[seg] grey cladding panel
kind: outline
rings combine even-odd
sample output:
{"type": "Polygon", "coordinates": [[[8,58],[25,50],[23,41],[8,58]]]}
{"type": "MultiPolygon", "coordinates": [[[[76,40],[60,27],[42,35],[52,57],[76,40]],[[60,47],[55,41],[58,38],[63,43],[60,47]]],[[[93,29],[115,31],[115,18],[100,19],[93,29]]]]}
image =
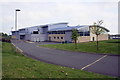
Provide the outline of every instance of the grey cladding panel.
{"type": "Polygon", "coordinates": [[[68,31],[66,32],[65,33],[65,41],[70,41],[71,42],[72,41],[71,37],[72,33],[72,31],[68,31]]]}

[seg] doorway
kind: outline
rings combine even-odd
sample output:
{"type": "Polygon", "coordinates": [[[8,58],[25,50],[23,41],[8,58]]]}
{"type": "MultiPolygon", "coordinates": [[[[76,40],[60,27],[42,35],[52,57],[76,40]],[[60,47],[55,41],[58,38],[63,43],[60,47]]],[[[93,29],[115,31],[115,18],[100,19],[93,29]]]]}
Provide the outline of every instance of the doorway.
{"type": "Polygon", "coordinates": [[[93,36],[92,41],[95,41],[95,38],[93,36]]]}
{"type": "Polygon", "coordinates": [[[25,40],[25,35],[20,35],[20,40],[25,40]]]}
{"type": "Polygon", "coordinates": [[[49,37],[49,41],[51,41],[51,37],[49,37]]]}

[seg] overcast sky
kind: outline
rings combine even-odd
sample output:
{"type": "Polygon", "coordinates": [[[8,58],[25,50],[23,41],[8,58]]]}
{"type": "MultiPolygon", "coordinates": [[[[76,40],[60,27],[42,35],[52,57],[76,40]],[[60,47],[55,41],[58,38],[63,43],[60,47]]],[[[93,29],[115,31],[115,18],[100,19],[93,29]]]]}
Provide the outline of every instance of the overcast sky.
{"type": "Polygon", "coordinates": [[[71,26],[82,25],[92,25],[94,21],[95,22],[97,22],[99,20],[103,20],[104,23],[101,25],[103,26],[110,30],[110,34],[117,34],[118,32],[118,1],[116,0],[28,0],[20,1],[22,0],[17,0],[17,2],[14,0],[8,1],[10,0],[1,0],[0,3],[0,24],[1,26],[0,31],[7,32],[5,33],[10,33],[11,29],[12,26],[14,31],[15,27],[14,28],[15,23],[15,9],[20,9],[21,11],[17,13],[18,15],[18,29],[26,27],[34,26],[39,25],[49,24],[53,23],[66,22],[70,23],[67,25],[71,26]]]}

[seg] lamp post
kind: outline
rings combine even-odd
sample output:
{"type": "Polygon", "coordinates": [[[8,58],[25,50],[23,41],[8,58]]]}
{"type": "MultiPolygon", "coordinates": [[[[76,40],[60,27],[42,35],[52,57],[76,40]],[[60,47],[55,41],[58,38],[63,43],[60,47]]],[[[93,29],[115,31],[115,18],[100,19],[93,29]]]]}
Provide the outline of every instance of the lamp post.
{"type": "Polygon", "coordinates": [[[20,9],[16,9],[15,12],[15,31],[17,31],[17,11],[20,11],[20,9]]]}

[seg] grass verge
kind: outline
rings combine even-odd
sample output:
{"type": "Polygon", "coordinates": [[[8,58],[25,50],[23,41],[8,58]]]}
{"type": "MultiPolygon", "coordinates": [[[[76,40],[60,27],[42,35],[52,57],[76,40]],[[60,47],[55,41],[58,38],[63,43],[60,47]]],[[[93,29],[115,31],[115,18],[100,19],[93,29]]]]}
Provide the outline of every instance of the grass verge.
{"type": "Polygon", "coordinates": [[[90,72],[88,72],[76,69],[69,68],[55,65],[46,63],[40,61],[34,60],[25,56],[21,55],[23,54],[16,53],[14,48],[13,48],[12,44],[8,43],[4,43],[6,42],[2,43],[2,54],[3,58],[1,59],[3,59],[2,68],[3,73],[2,77],[5,78],[112,78],[112,77],[104,75],[94,73],[90,72]]]}
{"type": "Polygon", "coordinates": [[[41,46],[45,47],[58,49],[63,50],[73,51],[82,52],[98,53],[109,54],[120,54],[118,51],[118,49],[120,41],[117,39],[112,39],[114,40],[100,41],[99,42],[99,49],[97,52],[96,47],[96,42],[92,42],[78,43],[77,45],[77,49],[75,49],[75,47],[74,43],[66,44],[54,44],[40,45],[41,46]]]}

